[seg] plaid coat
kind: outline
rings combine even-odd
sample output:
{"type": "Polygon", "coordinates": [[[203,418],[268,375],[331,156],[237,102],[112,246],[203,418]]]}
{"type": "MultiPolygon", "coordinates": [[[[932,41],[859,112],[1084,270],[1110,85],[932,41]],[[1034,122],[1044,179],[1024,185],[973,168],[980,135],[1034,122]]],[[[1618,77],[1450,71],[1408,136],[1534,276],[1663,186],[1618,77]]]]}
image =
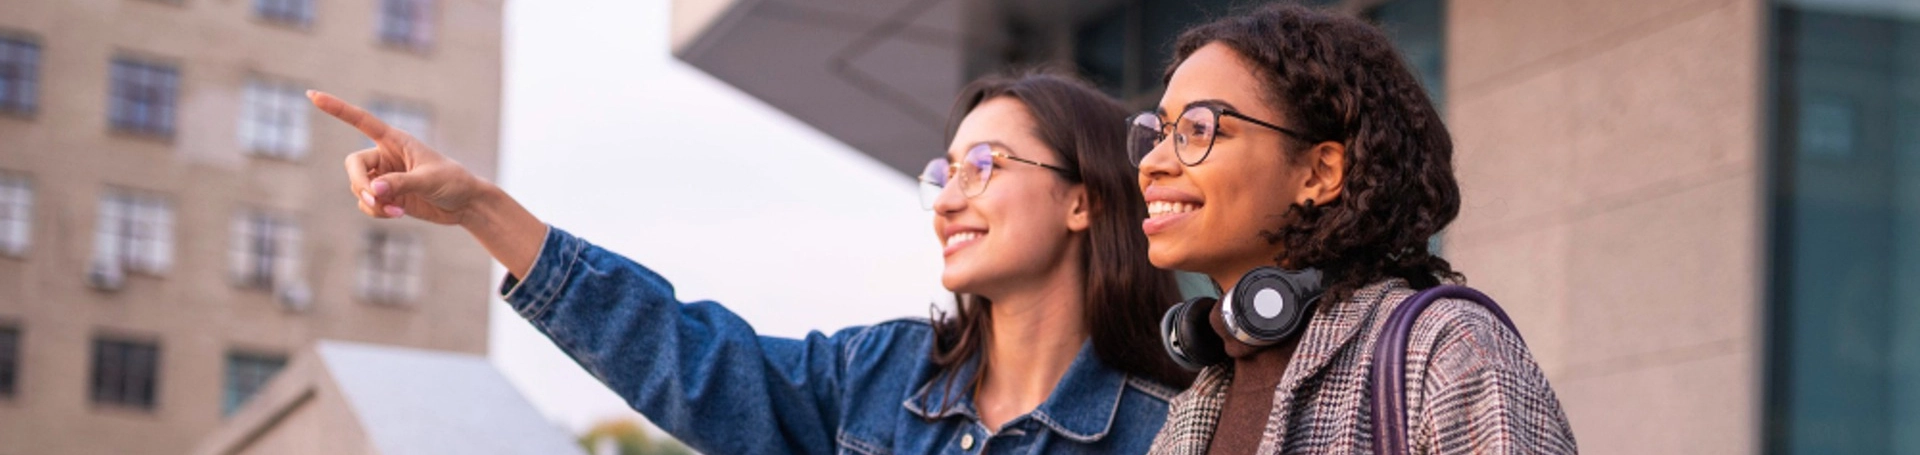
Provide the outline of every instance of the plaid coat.
{"type": "MultiPolygon", "coordinates": [[[[1577,453],[1571,428],[1547,380],[1519,338],[1482,307],[1470,301],[1442,300],[1427,309],[1416,322],[1408,347],[1407,383],[1408,437],[1414,453],[1577,453]]],[[[1258,453],[1372,453],[1370,374],[1373,347],[1392,309],[1417,292],[1397,278],[1367,286],[1342,303],[1321,306],[1312,319],[1275,392],[1258,453]]],[[[1156,437],[1150,453],[1169,455],[1205,455],[1218,422],[1233,373],[1230,363],[1203,369],[1192,387],[1171,402],[1167,422],[1156,437]]]]}

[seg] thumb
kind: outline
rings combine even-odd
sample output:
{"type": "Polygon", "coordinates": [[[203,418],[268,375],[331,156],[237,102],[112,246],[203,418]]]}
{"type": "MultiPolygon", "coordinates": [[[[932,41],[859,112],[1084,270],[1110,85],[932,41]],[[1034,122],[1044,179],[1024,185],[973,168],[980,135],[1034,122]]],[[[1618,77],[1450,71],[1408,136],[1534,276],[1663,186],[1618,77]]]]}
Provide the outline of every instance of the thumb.
{"type": "Polygon", "coordinates": [[[385,203],[393,201],[399,196],[415,190],[411,187],[416,186],[415,177],[412,172],[390,172],[374,178],[369,185],[371,191],[376,200],[385,203]]]}

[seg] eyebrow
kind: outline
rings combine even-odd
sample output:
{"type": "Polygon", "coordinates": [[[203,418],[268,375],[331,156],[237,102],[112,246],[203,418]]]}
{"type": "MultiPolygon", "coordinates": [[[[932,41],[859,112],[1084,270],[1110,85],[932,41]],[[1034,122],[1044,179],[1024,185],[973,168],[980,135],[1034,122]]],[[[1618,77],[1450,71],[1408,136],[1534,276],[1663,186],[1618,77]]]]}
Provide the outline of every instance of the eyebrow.
{"type": "Polygon", "coordinates": [[[1204,99],[1190,102],[1183,110],[1201,106],[1213,106],[1222,108],[1228,110],[1238,110],[1234,105],[1226,101],[1218,99],[1204,99]]]}
{"type": "MultiPolygon", "coordinates": [[[[1226,101],[1218,99],[1203,99],[1190,102],[1181,108],[1181,112],[1200,106],[1213,106],[1222,108],[1226,110],[1239,111],[1234,105],[1226,101]]],[[[1153,111],[1156,116],[1164,117],[1167,112],[1163,107],[1156,106],[1153,111]]]]}
{"type": "MultiPolygon", "coordinates": [[[[998,140],[985,140],[974,142],[961,149],[962,153],[972,149],[981,145],[986,145],[992,148],[998,148],[1005,151],[1009,156],[1020,156],[1014,152],[1013,148],[998,140]]],[[[954,156],[955,152],[949,151],[945,157],[951,162],[958,161],[954,156]]]]}

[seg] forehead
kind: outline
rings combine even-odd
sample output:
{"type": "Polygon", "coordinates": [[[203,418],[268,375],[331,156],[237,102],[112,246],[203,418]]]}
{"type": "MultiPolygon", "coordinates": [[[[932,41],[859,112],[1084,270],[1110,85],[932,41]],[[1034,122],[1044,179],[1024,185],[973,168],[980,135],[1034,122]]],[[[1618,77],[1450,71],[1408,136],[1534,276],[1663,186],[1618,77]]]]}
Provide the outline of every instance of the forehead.
{"type": "Polygon", "coordinates": [[[1180,112],[1193,103],[1203,101],[1221,101],[1243,113],[1260,118],[1278,118],[1276,110],[1267,103],[1261,92],[1263,85],[1255,66],[1238,52],[1219,42],[1204,45],[1193,53],[1175,69],[1158,108],[1166,112],[1180,112]]]}
{"type": "Polygon", "coordinates": [[[1022,101],[1014,97],[1002,96],[983,101],[965,116],[955,131],[952,142],[948,146],[946,154],[950,159],[960,156],[976,145],[982,143],[999,143],[1010,153],[1027,158],[1051,158],[1051,152],[1034,136],[1037,126],[1037,121],[1022,101]]]}

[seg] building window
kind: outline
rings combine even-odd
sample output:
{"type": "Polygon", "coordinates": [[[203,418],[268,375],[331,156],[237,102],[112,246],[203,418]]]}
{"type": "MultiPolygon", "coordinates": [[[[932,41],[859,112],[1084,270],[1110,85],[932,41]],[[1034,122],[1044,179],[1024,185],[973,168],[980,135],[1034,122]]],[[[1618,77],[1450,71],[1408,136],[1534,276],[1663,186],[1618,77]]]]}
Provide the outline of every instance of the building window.
{"type": "Polygon", "coordinates": [[[157,344],[137,341],[108,339],[95,339],[93,346],[93,365],[91,386],[91,399],[96,403],[130,407],[149,410],[155,408],[159,367],[159,350],[157,344]]]}
{"type": "Polygon", "coordinates": [[[37,105],[37,95],[40,52],[38,44],[12,38],[0,37],[0,112],[29,113],[33,112],[37,105]]]}
{"type": "Polygon", "coordinates": [[[431,45],[433,0],[381,0],[379,30],[381,41],[386,44],[416,50],[424,50],[431,45]]]}
{"type": "Polygon", "coordinates": [[[20,338],[20,331],[17,327],[7,326],[0,326],[0,397],[16,397],[20,356],[19,352],[20,338]]]}
{"type": "Polygon", "coordinates": [[[247,211],[236,216],[233,221],[233,233],[230,251],[232,262],[231,274],[239,286],[259,289],[283,289],[300,281],[295,278],[299,275],[301,234],[299,227],[289,219],[258,211],[247,211]]]}
{"type": "Polygon", "coordinates": [[[1920,57],[1920,17],[1901,11],[1894,3],[1829,0],[1776,1],[1772,25],[1773,99],[1771,212],[1767,368],[1767,452],[1789,454],[1869,453],[1920,453],[1920,388],[1920,270],[1920,57]]]}
{"type": "Polygon", "coordinates": [[[170,202],[161,196],[121,189],[111,189],[101,196],[97,217],[95,251],[90,271],[99,286],[116,287],[120,276],[128,271],[159,275],[170,269],[173,244],[174,213],[170,202]]]}
{"type": "Polygon", "coordinates": [[[228,355],[226,361],[226,378],[222,403],[223,415],[230,415],[244,405],[266,385],[285,365],[286,361],[284,357],[280,356],[235,352],[228,355]]]}
{"type": "Polygon", "coordinates": [[[305,96],[303,87],[289,83],[269,81],[256,78],[249,81],[244,92],[241,116],[238,132],[240,142],[249,152],[262,156],[286,159],[295,159],[303,157],[309,149],[309,112],[313,110],[305,96]]]}
{"type": "Polygon", "coordinates": [[[422,277],[423,248],[418,238],[409,234],[380,230],[368,231],[365,251],[362,257],[358,288],[363,299],[379,303],[403,303],[413,301],[420,293],[422,277]]]}
{"type": "Polygon", "coordinates": [[[5,255],[18,257],[24,255],[31,242],[31,236],[33,205],[33,189],[29,180],[21,175],[4,172],[0,172],[0,255],[5,255]]]}
{"type": "Polygon", "coordinates": [[[149,135],[170,137],[174,131],[174,117],[179,78],[177,69],[169,65],[122,58],[114,61],[111,76],[111,99],[109,109],[111,126],[120,131],[149,135]]]}
{"type": "MultiPolygon", "coordinates": [[[[369,112],[382,120],[390,126],[401,130],[422,141],[430,141],[431,135],[431,118],[426,108],[420,104],[386,100],[373,102],[368,108],[369,112]]],[[[372,146],[369,140],[368,147],[372,146]]]]}
{"type": "Polygon", "coordinates": [[[311,24],[313,13],[313,0],[254,0],[254,10],[259,17],[267,21],[302,27],[311,24]]]}

